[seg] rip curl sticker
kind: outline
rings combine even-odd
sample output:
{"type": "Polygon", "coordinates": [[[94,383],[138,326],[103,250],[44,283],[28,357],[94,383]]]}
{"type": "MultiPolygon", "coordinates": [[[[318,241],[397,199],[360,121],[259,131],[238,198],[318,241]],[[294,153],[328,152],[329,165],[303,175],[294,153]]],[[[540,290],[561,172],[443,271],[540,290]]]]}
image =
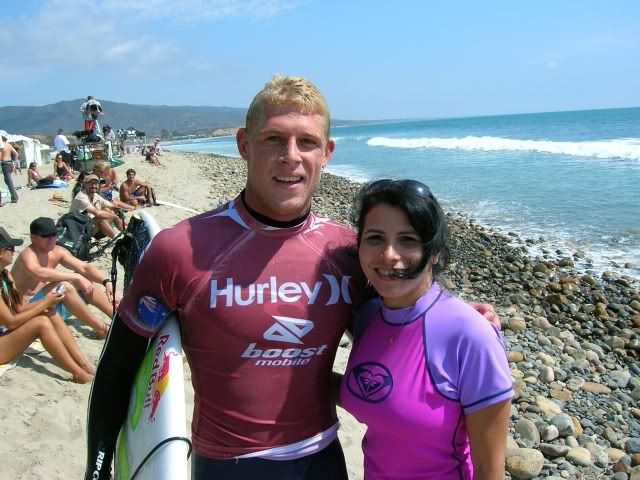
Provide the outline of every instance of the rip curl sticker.
{"type": "Polygon", "coordinates": [[[358,398],[369,403],[379,403],[385,400],[390,394],[393,388],[393,379],[391,373],[387,367],[377,362],[366,362],[357,365],[349,372],[347,386],[349,391],[358,398]]]}
{"type": "Polygon", "coordinates": [[[169,313],[169,309],[162,304],[159,300],[154,297],[145,295],[139,299],[137,309],[139,317],[145,327],[155,330],[159,326],[169,313]]]}

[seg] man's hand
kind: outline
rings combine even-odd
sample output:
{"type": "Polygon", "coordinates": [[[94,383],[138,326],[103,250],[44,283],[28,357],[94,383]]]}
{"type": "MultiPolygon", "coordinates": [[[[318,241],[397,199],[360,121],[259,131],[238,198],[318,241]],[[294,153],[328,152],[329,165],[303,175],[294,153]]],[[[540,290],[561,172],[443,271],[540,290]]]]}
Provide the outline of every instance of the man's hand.
{"type": "Polygon", "coordinates": [[[495,326],[499,330],[501,330],[501,323],[498,315],[491,304],[473,303],[469,303],[469,305],[482,315],[495,326]]]}
{"type": "Polygon", "coordinates": [[[93,292],[93,283],[89,280],[82,276],[83,275],[78,274],[77,278],[73,282],[80,292],[85,295],[90,297],[93,292]]]}

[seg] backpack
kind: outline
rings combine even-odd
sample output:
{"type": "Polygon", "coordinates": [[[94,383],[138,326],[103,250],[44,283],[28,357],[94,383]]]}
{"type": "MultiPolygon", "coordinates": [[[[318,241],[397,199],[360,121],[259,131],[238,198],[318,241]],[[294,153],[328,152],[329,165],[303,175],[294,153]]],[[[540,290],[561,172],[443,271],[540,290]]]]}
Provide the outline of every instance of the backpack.
{"type": "Polygon", "coordinates": [[[91,245],[93,229],[92,221],[88,215],[81,213],[68,213],[60,217],[56,225],[57,229],[56,243],[70,251],[73,256],[86,262],[89,258],[89,253],[91,245]]]}

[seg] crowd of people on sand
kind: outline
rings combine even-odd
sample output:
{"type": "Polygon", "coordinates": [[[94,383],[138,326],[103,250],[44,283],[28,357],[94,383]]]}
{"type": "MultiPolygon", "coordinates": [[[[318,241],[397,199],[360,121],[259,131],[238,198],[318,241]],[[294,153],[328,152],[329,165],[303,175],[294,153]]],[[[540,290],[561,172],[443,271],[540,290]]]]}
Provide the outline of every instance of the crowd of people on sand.
{"type": "MultiPolygon", "coordinates": [[[[159,233],[137,267],[132,283],[113,316],[112,301],[115,294],[107,277],[95,267],[77,259],[55,244],[56,227],[53,219],[39,218],[30,223],[31,244],[21,251],[9,272],[18,240],[0,228],[0,267],[2,271],[0,362],[12,359],[38,336],[54,358],[80,382],[93,381],[87,424],[87,480],[109,479],[116,438],[125,418],[130,387],[151,338],[163,324],[138,313],[141,302],[153,299],[157,311],[180,311],[183,343],[193,378],[196,416],[192,423],[192,478],[291,480],[348,479],[345,460],[337,434],[336,404],[340,404],[368,427],[363,444],[365,478],[502,479],[512,386],[505,350],[498,329],[499,321],[491,305],[467,304],[439,284],[439,273],[446,268],[449,255],[449,236],[446,217],[428,186],[416,181],[383,179],[364,185],[353,202],[354,231],[333,221],[319,219],[311,209],[311,199],[336,145],[329,135],[329,110],[321,93],[306,78],[275,76],[254,98],[247,113],[246,126],[236,133],[239,152],[249,165],[246,186],[236,199],[219,208],[225,215],[200,215],[159,233]],[[62,320],[67,309],[103,338],[110,329],[97,370],[84,358],[62,320]],[[354,343],[344,376],[332,374],[333,357],[345,328],[354,334],[354,343]],[[271,288],[271,303],[281,300],[300,318],[272,317],[273,310],[257,300],[259,289],[271,288]],[[85,300],[113,319],[110,326],[90,315],[85,300]],[[257,282],[247,287],[247,301],[232,282],[241,276],[257,282]],[[304,344],[306,348],[284,348],[281,342],[304,344]],[[211,271],[227,286],[217,285],[211,271]],[[72,272],[57,271],[60,264],[72,272]]],[[[152,186],[139,180],[131,167],[120,186],[114,169],[105,162],[77,178],[71,211],[82,211],[93,217],[94,233],[112,236],[122,227],[112,209],[131,209],[155,203],[152,186]]],[[[54,166],[54,173],[64,172],[64,158],[54,166]]],[[[144,155],[155,155],[158,141],[144,155]]]]}
{"type": "MultiPolygon", "coordinates": [[[[14,258],[16,248],[24,244],[22,239],[13,238],[4,227],[0,225],[0,364],[6,363],[21,355],[34,340],[38,339],[58,364],[72,374],[73,381],[84,384],[92,380],[95,369],[80,350],[65,321],[71,314],[93,330],[98,339],[105,339],[109,326],[93,314],[86,305],[93,305],[110,319],[113,315],[113,306],[120,303],[107,275],[95,266],[73,256],[68,250],[56,244],[59,228],[55,219],[40,216],[30,223],[30,243],[14,258]],[[58,266],[65,267],[66,271],[59,270],[58,266]]],[[[49,171],[42,171],[36,162],[28,163],[25,186],[16,186],[14,180],[22,176],[17,146],[7,141],[8,133],[0,130],[0,153],[3,175],[13,203],[19,202],[16,190],[23,188],[39,189],[43,188],[64,187],[73,182],[69,212],[88,216],[93,224],[93,238],[115,237],[117,232],[124,229],[123,212],[156,205],[155,193],[151,184],[137,178],[134,168],[128,168],[126,180],[120,182],[112,162],[111,142],[116,138],[108,124],[104,130],[107,160],[96,163],[91,171],[81,171],[82,163],[77,161],[78,145],[71,144],[60,128],[54,139],[56,153],[49,171]]],[[[95,109],[87,114],[91,107],[83,104],[84,128],[92,131],[96,126],[95,109]]],[[[88,101],[90,105],[100,104],[91,97],[88,101]]],[[[121,145],[118,152],[123,157],[124,151],[121,145]]],[[[159,140],[151,148],[159,148],[159,140]]]]}

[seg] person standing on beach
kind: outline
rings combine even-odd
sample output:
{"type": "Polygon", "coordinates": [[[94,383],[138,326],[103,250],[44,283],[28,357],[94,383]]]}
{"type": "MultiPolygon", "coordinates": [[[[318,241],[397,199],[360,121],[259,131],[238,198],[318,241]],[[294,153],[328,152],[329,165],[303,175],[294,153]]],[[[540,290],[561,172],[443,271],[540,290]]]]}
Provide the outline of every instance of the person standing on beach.
{"type": "Polygon", "coordinates": [[[64,317],[67,313],[62,310],[63,306],[79,320],[93,329],[99,338],[105,338],[108,331],[107,324],[97,319],[88,308],[85,301],[95,306],[110,318],[113,314],[112,299],[114,292],[109,277],[94,266],[72,256],[70,252],[55,243],[57,230],[52,218],[40,217],[30,223],[31,244],[21,251],[14,263],[11,271],[17,291],[22,295],[25,303],[35,302],[43,298],[50,289],[50,285],[62,282],[65,286],[65,299],[58,307],[58,312],[64,317]],[[65,267],[68,271],[57,270],[58,265],[65,267]],[[103,288],[94,288],[94,282],[101,284],[103,288]]]}
{"type": "Polygon", "coordinates": [[[13,183],[12,173],[14,167],[13,160],[18,154],[16,151],[8,141],[8,134],[5,130],[0,130],[0,165],[5,183],[10,193],[12,203],[18,203],[18,197],[16,189],[13,183]]]}
{"type": "Polygon", "coordinates": [[[191,218],[156,235],[135,271],[133,280],[115,318],[97,370],[89,405],[86,480],[108,480],[116,439],[126,416],[130,389],[151,337],[157,333],[166,315],[174,310],[180,317],[183,345],[191,370],[195,396],[195,416],[192,423],[193,456],[192,480],[217,479],[308,480],[347,479],[345,459],[337,437],[338,424],[332,387],[332,366],[338,343],[364,290],[364,280],[357,263],[353,230],[311,212],[311,199],[336,145],[329,135],[329,111],[323,96],[313,84],[303,78],[276,76],[254,97],[247,114],[246,126],[237,132],[237,146],[248,167],[246,187],[236,199],[213,211],[191,218]],[[144,305],[155,305],[149,316],[144,305]]]}

